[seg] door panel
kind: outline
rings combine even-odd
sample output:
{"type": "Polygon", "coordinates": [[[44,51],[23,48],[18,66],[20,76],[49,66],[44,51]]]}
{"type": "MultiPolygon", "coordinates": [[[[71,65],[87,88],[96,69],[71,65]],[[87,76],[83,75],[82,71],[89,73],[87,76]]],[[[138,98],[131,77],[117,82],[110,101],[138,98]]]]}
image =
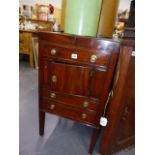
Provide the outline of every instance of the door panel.
{"type": "Polygon", "coordinates": [[[51,77],[50,82],[51,80],[51,89],[55,91],[60,92],[77,95],[87,96],[88,95],[89,85],[89,81],[90,75],[89,77],[90,71],[90,70],[88,67],[78,66],[71,65],[58,63],[51,63],[51,68],[50,73],[51,77]]]}
{"type": "Polygon", "coordinates": [[[106,75],[106,70],[104,69],[100,70],[102,69],[98,69],[96,68],[91,72],[93,72],[92,75],[91,82],[90,86],[91,84],[90,91],[90,96],[94,98],[100,98],[101,94],[101,92],[103,92],[104,83],[106,75]]]}
{"type": "Polygon", "coordinates": [[[105,69],[101,69],[89,67],[79,66],[72,65],[61,63],[57,63],[45,61],[43,61],[42,64],[43,64],[41,68],[43,74],[41,74],[42,82],[45,88],[46,87],[50,85],[50,87],[49,88],[54,91],[74,95],[86,96],[95,98],[100,99],[101,94],[102,90],[103,90],[106,72],[106,70],[105,69]]]}

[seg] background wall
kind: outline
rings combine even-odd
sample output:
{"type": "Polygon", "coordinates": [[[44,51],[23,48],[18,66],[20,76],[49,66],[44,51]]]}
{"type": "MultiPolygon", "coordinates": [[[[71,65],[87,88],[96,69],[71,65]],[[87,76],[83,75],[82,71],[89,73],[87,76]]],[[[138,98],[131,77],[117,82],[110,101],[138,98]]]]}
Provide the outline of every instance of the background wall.
{"type": "Polygon", "coordinates": [[[34,6],[36,4],[40,4],[47,5],[51,4],[54,5],[55,8],[54,13],[54,17],[56,18],[56,22],[59,26],[61,23],[61,9],[62,5],[61,7],[62,3],[62,0],[19,0],[19,6],[22,6],[24,4],[31,6],[34,6]]]}
{"type": "MultiPolygon", "coordinates": [[[[19,0],[19,4],[20,6],[24,4],[29,5],[35,5],[36,3],[40,4],[44,4],[47,5],[51,4],[55,6],[55,8],[57,8],[54,13],[55,16],[57,20],[58,25],[59,24],[61,23],[61,28],[63,31],[64,21],[64,15],[65,17],[64,13],[65,15],[64,9],[65,11],[64,7],[61,11],[61,8],[62,6],[65,7],[66,1],[67,0],[19,0]]],[[[122,10],[126,10],[127,8],[129,11],[130,5],[131,0],[118,0],[119,2],[118,11],[122,10]]]]}
{"type": "MultiPolygon", "coordinates": [[[[33,5],[37,3],[46,4],[51,4],[52,3],[55,7],[60,8],[61,8],[61,4],[63,0],[19,0],[19,4],[22,5],[22,4],[33,5]]],[[[129,9],[130,8],[130,4],[131,0],[120,0],[119,5],[119,11],[121,9],[122,10],[129,9]]]]}
{"type": "Polygon", "coordinates": [[[120,10],[124,10],[128,9],[129,11],[130,7],[130,4],[131,0],[120,0],[119,4],[118,11],[120,10]]]}
{"type": "Polygon", "coordinates": [[[40,4],[45,4],[46,5],[51,4],[55,6],[57,8],[61,8],[61,4],[62,0],[19,0],[19,4],[20,6],[24,4],[31,5],[33,5],[37,3],[40,4]]]}

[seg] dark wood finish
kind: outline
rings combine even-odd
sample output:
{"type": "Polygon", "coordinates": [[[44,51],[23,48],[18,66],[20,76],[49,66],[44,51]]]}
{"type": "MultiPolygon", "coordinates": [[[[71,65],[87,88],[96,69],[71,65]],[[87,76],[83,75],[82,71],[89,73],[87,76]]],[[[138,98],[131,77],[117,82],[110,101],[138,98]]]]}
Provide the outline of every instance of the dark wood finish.
{"type": "Polygon", "coordinates": [[[101,155],[110,155],[123,149],[129,148],[133,146],[134,146],[135,140],[135,59],[133,51],[134,51],[134,29],[129,28],[127,29],[128,33],[125,33],[125,36],[123,41],[121,45],[121,50],[118,64],[115,76],[115,81],[113,87],[113,95],[110,100],[107,111],[107,115],[106,116],[108,119],[108,123],[106,127],[105,127],[101,136],[100,151],[101,155]],[[126,34],[130,34],[129,37],[126,34]]]}
{"type": "Polygon", "coordinates": [[[39,96],[40,130],[42,135],[43,131],[44,119],[43,112],[47,112],[61,116],[95,128],[92,135],[89,153],[92,153],[94,146],[96,142],[97,134],[100,126],[99,122],[100,118],[103,114],[105,107],[106,100],[108,95],[113,77],[115,67],[117,62],[120,44],[118,42],[101,38],[90,37],[86,37],[56,33],[38,32],[39,40],[39,96]]]}
{"type": "Polygon", "coordinates": [[[43,104],[41,106],[41,110],[47,112],[47,111],[64,117],[67,118],[78,121],[82,123],[87,123],[89,125],[96,125],[96,119],[95,121],[97,114],[97,112],[88,110],[86,109],[82,109],[82,110],[78,108],[75,108],[66,104],[64,104],[53,101],[45,100],[45,99],[41,101],[45,104],[43,104]],[[82,115],[85,114],[88,116],[86,118],[82,118],[82,115]],[[56,107],[53,109],[51,109],[51,105],[53,105],[56,107]]]}
{"type": "Polygon", "coordinates": [[[83,109],[87,108],[91,110],[97,111],[99,106],[99,103],[97,99],[86,97],[81,96],[66,94],[67,93],[63,93],[52,91],[48,91],[45,89],[44,88],[42,92],[41,92],[43,97],[48,99],[52,101],[59,102],[63,104],[68,104],[75,107],[75,108],[79,108],[83,109]],[[87,107],[83,107],[83,105],[85,101],[89,103],[87,107]],[[54,92],[56,97],[54,98],[50,97],[52,96],[52,92],[53,94],[54,92]],[[71,101],[75,100],[74,101],[74,102],[71,101]]]}

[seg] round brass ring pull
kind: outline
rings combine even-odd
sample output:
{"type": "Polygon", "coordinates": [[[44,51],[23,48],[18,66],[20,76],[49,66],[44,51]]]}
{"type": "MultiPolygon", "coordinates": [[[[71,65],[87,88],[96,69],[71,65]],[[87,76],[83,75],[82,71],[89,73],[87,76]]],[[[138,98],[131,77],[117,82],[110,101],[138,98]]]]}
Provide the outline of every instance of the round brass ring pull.
{"type": "Polygon", "coordinates": [[[86,107],[84,108],[88,107],[89,103],[88,101],[84,101],[83,103],[83,107],[86,107]]]}
{"type": "Polygon", "coordinates": [[[95,61],[96,63],[97,57],[96,55],[95,55],[91,55],[90,60],[90,62],[94,63],[95,61]]]}
{"type": "Polygon", "coordinates": [[[85,119],[87,116],[87,114],[83,113],[82,115],[81,113],[81,118],[85,119]]]}
{"type": "Polygon", "coordinates": [[[57,76],[56,75],[52,75],[52,82],[57,82],[57,76]]]}
{"type": "Polygon", "coordinates": [[[56,98],[56,94],[55,93],[51,93],[50,96],[52,98],[56,98]]]}
{"type": "Polygon", "coordinates": [[[51,55],[53,55],[53,56],[57,53],[56,49],[52,49],[51,51],[51,55]]]}
{"type": "Polygon", "coordinates": [[[55,105],[53,104],[51,104],[50,108],[52,111],[55,107],[55,105]]]}

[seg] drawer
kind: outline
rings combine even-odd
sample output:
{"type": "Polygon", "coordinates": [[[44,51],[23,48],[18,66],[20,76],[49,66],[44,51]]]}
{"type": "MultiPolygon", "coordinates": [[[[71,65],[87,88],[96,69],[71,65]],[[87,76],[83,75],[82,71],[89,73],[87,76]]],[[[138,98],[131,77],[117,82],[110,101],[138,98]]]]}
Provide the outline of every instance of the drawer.
{"type": "Polygon", "coordinates": [[[92,111],[90,111],[87,109],[82,110],[78,108],[74,108],[70,106],[63,104],[58,103],[54,101],[46,100],[45,99],[41,101],[40,107],[42,111],[49,112],[57,115],[60,116],[70,119],[72,119],[72,120],[84,123],[91,125],[95,125],[97,114],[96,112],[92,111]]]}
{"type": "Polygon", "coordinates": [[[19,50],[21,51],[25,51],[29,52],[29,45],[25,43],[20,43],[19,46],[19,50]]]}
{"type": "Polygon", "coordinates": [[[88,64],[91,64],[104,65],[106,66],[108,64],[110,56],[110,52],[108,53],[107,51],[99,49],[100,50],[94,50],[84,48],[74,47],[70,48],[59,46],[54,45],[50,44],[44,44],[43,46],[43,50],[42,52],[43,56],[47,56],[51,58],[56,60],[71,61],[76,62],[80,62],[88,64]]]}
{"type": "Polygon", "coordinates": [[[24,32],[20,32],[19,37],[19,41],[22,42],[29,42],[31,38],[32,35],[29,33],[24,32]]]}
{"type": "Polygon", "coordinates": [[[41,94],[41,95],[43,98],[47,98],[54,101],[61,103],[77,108],[86,109],[86,108],[92,110],[97,111],[99,107],[99,103],[98,100],[92,99],[87,98],[89,97],[78,96],[66,94],[57,92],[51,91],[44,89],[41,94]]]}

